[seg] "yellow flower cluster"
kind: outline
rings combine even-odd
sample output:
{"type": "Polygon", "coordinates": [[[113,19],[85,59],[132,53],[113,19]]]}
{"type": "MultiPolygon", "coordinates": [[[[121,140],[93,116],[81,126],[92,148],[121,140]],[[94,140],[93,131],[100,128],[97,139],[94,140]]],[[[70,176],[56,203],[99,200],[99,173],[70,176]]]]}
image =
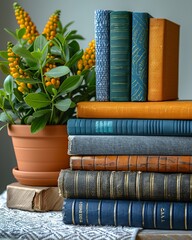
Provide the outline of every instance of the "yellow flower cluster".
{"type": "MultiPolygon", "coordinates": [[[[9,42],[8,41],[7,50],[8,54],[8,58],[10,73],[11,76],[16,79],[19,78],[29,78],[29,77],[26,72],[23,71],[19,64],[20,63],[20,59],[12,50],[13,45],[9,42]]],[[[23,82],[17,81],[16,82],[18,85],[18,90],[23,93],[28,92],[32,87],[32,85],[28,83],[27,84],[23,82]]]]}
{"type": "Polygon", "coordinates": [[[82,71],[88,69],[89,69],[93,66],[95,65],[95,40],[93,40],[87,45],[89,45],[85,50],[83,56],[82,55],[82,59],[79,60],[77,64],[77,70],[78,68],[77,74],[81,74],[82,71]]]}
{"type": "Polygon", "coordinates": [[[48,41],[49,40],[50,40],[54,38],[57,32],[58,23],[60,16],[60,10],[58,10],[54,12],[50,17],[48,21],[45,26],[44,31],[43,29],[43,34],[45,34],[48,41]]]}
{"type": "Polygon", "coordinates": [[[28,41],[28,43],[31,44],[39,34],[36,28],[36,25],[32,22],[30,17],[28,13],[17,3],[14,3],[14,7],[15,15],[17,21],[20,27],[21,28],[25,28],[26,30],[25,35],[24,33],[23,39],[29,40],[28,41]]]}

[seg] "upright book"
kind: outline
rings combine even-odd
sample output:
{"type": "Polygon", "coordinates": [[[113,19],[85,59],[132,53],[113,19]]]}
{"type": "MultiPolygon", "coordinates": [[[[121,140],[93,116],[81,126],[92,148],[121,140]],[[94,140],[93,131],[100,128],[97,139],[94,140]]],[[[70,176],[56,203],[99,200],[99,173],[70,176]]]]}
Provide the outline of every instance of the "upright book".
{"type": "Polygon", "coordinates": [[[132,12],[126,11],[112,11],[110,14],[110,101],[130,101],[131,87],[131,39],[132,33],[131,35],[132,29],[132,12]]]}
{"type": "Polygon", "coordinates": [[[95,29],[95,38],[96,44],[95,49],[96,53],[95,58],[96,56],[96,69],[95,67],[96,75],[96,100],[99,101],[108,101],[110,96],[109,97],[109,92],[110,70],[110,14],[111,10],[105,10],[99,9],[95,11],[94,19],[95,29]]]}
{"type": "Polygon", "coordinates": [[[102,119],[98,119],[88,118],[90,119],[82,118],[74,118],[68,120],[67,125],[67,129],[68,135],[151,135],[158,136],[156,135],[173,136],[171,135],[178,136],[192,136],[192,120],[187,120],[165,119],[102,119]]]}
{"type": "Polygon", "coordinates": [[[106,119],[113,118],[129,118],[152,119],[192,119],[192,101],[188,100],[189,101],[179,100],[175,101],[151,102],[95,102],[92,101],[88,102],[81,102],[77,103],[77,117],[80,118],[108,118],[106,119]]]}
{"type": "Polygon", "coordinates": [[[144,12],[133,12],[132,15],[132,45],[131,78],[131,101],[145,101],[147,100],[148,80],[148,49],[149,43],[148,45],[149,31],[149,22],[150,16],[148,13],[144,12]]]}
{"type": "Polygon", "coordinates": [[[99,171],[131,171],[154,172],[169,172],[188,173],[192,173],[192,156],[158,156],[152,155],[154,156],[148,155],[128,155],[124,156],[120,155],[81,155],[77,155],[73,156],[70,156],[70,166],[72,170],[86,170],[90,171],[94,170],[99,171]]]}
{"type": "Polygon", "coordinates": [[[143,172],[121,171],[86,171],[70,170],[61,170],[58,180],[58,184],[59,190],[61,194],[64,198],[75,198],[108,199],[121,199],[136,200],[140,200],[169,201],[174,201],[178,202],[182,201],[191,202],[192,200],[192,196],[191,192],[192,186],[192,174],[182,173],[155,173],[143,172]]]}
{"type": "Polygon", "coordinates": [[[166,19],[150,18],[149,37],[149,57],[148,80],[148,101],[155,101],[174,100],[178,98],[178,83],[179,61],[179,34],[180,26],[172,21],[166,19]]]}
{"type": "Polygon", "coordinates": [[[171,202],[137,201],[115,200],[108,200],[86,199],[65,199],[64,202],[62,212],[63,217],[63,221],[65,224],[86,225],[104,225],[121,226],[138,227],[146,229],[155,229],[188,230],[192,230],[192,203],[178,202],[171,202]]]}

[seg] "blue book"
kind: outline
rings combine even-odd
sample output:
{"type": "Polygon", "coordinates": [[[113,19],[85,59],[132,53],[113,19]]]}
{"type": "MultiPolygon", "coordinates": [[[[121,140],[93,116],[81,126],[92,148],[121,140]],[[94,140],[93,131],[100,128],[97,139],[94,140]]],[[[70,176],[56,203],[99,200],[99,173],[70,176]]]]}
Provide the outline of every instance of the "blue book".
{"type": "Polygon", "coordinates": [[[131,44],[132,38],[131,40],[132,22],[132,12],[124,11],[114,11],[110,13],[110,101],[130,101],[131,87],[131,44]]]}
{"type": "Polygon", "coordinates": [[[148,55],[149,41],[148,43],[149,35],[149,20],[150,16],[148,13],[142,12],[133,12],[132,15],[132,56],[131,77],[131,101],[145,101],[147,100],[148,78],[148,55]]]}
{"type": "Polygon", "coordinates": [[[175,155],[179,155],[183,156],[192,155],[192,136],[149,136],[119,135],[69,135],[68,140],[68,154],[71,155],[160,155],[171,156],[175,155]]]}
{"type": "Polygon", "coordinates": [[[192,230],[192,203],[186,202],[169,202],[137,201],[115,200],[108,200],[86,199],[64,199],[63,210],[62,209],[63,221],[65,224],[86,225],[106,225],[119,226],[140,227],[145,229],[180,230],[192,230]]]}
{"type": "Polygon", "coordinates": [[[159,135],[166,136],[192,136],[192,120],[177,120],[155,119],[93,119],[76,118],[72,119],[68,119],[67,126],[68,135],[141,135],[145,136],[150,135],[155,136],[159,135]]]}
{"type": "Polygon", "coordinates": [[[96,10],[95,13],[94,17],[95,31],[95,39],[96,43],[95,50],[96,65],[95,69],[96,73],[96,100],[99,101],[108,101],[109,99],[109,92],[110,70],[110,14],[111,10],[96,10]]]}

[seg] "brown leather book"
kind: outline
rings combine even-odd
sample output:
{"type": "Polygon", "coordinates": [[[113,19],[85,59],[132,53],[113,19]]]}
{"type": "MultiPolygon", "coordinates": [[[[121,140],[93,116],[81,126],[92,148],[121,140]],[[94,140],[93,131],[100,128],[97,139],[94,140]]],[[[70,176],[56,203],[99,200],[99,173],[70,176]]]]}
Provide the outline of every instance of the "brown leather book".
{"type": "Polygon", "coordinates": [[[149,28],[149,53],[148,76],[148,101],[154,101],[173,100],[178,99],[178,79],[179,57],[179,34],[180,26],[173,22],[166,19],[151,18],[149,28]]]}
{"type": "Polygon", "coordinates": [[[152,119],[192,119],[192,101],[177,100],[175,101],[149,102],[92,102],[94,101],[86,102],[81,102],[77,103],[77,117],[82,118],[129,118],[152,119]]]}
{"type": "Polygon", "coordinates": [[[115,155],[111,156],[107,155],[101,156],[70,156],[70,166],[72,170],[82,170],[113,171],[132,171],[155,172],[175,172],[188,173],[192,172],[192,156],[139,156],[133,155],[121,156],[115,155]]]}

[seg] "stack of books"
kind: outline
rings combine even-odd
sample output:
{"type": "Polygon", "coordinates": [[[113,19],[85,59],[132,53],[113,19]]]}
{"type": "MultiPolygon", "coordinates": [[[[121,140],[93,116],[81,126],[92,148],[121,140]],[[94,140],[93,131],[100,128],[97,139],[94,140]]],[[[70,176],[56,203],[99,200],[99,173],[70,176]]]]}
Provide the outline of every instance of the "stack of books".
{"type": "MultiPolygon", "coordinates": [[[[61,170],[58,181],[58,186],[61,194],[64,198],[63,213],[63,221],[67,224],[98,225],[106,225],[140,227],[147,229],[166,229],[185,230],[192,229],[192,173],[192,136],[192,101],[176,100],[178,95],[178,73],[177,64],[170,68],[173,58],[178,56],[178,25],[165,19],[149,18],[149,50],[153,48],[149,54],[154,60],[149,62],[148,83],[148,101],[106,101],[80,102],[77,106],[77,119],[70,119],[67,124],[69,137],[68,151],[70,156],[71,169],[61,170]],[[152,37],[152,28],[158,33],[159,37],[152,37]],[[174,54],[172,46],[177,46],[174,54]],[[154,41],[156,41],[156,48],[154,48],[154,41]]],[[[105,13],[112,15],[110,11],[105,13]]],[[[129,14],[125,13],[127,18],[129,14]]]]}

